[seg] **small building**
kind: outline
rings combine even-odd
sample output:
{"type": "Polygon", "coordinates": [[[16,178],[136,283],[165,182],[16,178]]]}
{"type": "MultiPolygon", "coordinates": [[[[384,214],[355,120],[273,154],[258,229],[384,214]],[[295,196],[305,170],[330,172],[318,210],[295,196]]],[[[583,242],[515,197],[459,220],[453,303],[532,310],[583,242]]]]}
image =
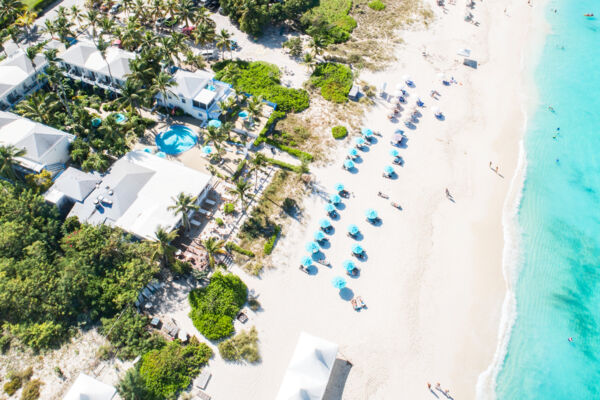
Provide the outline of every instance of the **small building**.
{"type": "Polygon", "coordinates": [[[218,118],[222,112],[219,106],[219,102],[225,100],[235,93],[229,84],[214,79],[214,75],[205,71],[200,71],[192,72],[180,69],[176,71],[173,77],[175,83],[170,89],[171,93],[166,100],[159,94],[157,98],[159,104],[169,108],[177,107],[193,117],[204,121],[218,118]]]}
{"type": "Polygon", "coordinates": [[[85,374],[81,373],[79,375],[67,393],[63,398],[63,400],[111,400],[114,398],[117,391],[113,386],[106,384],[85,374]]]}
{"type": "Polygon", "coordinates": [[[5,110],[16,104],[28,94],[38,88],[42,80],[36,80],[36,76],[47,66],[47,62],[43,54],[39,54],[35,56],[33,64],[21,48],[13,54],[0,62],[0,110],[5,110]]]}
{"type": "Polygon", "coordinates": [[[113,46],[108,47],[105,58],[92,42],[81,41],[67,49],[60,57],[61,59],[60,64],[63,68],[67,76],[80,81],[119,93],[126,80],[126,77],[131,71],[128,63],[135,58],[135,54],[113,46]]]}
{"type": "Polygon", "coordinates": [[[275,400],[302,399],[319,400],[323,398],[338,351],[338,345],[320,338],[301,332],[297,345],[275,400]]]}
{"type": "Polygon", "coordinates": [[[201,203],[209,191],[212,181],[212,177],[177,163],[143,151],[132,151],[114,163],[94,189],[82,202],[76,202],[67,217],[76,216],[82,222],[93,224],[105,224],[118,227],[140,239],[155,240],[155,233],[159,226],[168,231],[178,228],[182,218],[167,208],[174,204],[174,198],[181,192],[197,197],[197,204],[201,203]]]}
{"type": "Polygon", "coordinates": [[[359,98],[360,92],[359,90],[359,86],[355,84],[353,84],[349,92],[348,97],[350,100],[357,101],[359,98]]]}
{"type": "Polygon", "coordinates": [[[84,172],[72,167],[69,167],[59,175],[54,181],[53,186],[43,195],[46,201],[57,206],[61,212],[65,213],[69,211],[75,203],[82,203],[101,181],[100,177],[93,174],[84,172]]]}
{"type": "Polygon", "coordinates": [[[59,130],[5,111],[0,111],[0,145],[12,145],[27,152],[23,157],[16,158],[23,173],[38,173],[45,169],[53,173],[63,170],[66,164],[69,160],[69,149],[70,143],[74,140],[74,136],[59,130]]]}

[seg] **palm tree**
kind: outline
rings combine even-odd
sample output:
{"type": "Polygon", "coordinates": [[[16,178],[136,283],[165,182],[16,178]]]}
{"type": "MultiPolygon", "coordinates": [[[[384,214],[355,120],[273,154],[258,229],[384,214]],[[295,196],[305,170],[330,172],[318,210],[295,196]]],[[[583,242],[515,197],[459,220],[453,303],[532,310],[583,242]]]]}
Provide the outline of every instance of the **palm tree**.
{"type": "Polygon", "coordinates": [[[245,108],[250,118],[249,118],[253,125],[255,118],[258,122],[260,120],[261,112],[262,112],[263,100],[262,96],[252,96],[247,100],[247,104],[245,108]]]}
{"type": "Polygon", "coordinates": [[[133,4],[133,0],[122,0],[121,3],[123,7],[123,10],[125,14],[126,18],[130,17],[129,16],[129,12],[131,11],[133,4]]]}
{"type": "Polygon", "coordinates": [[[307,66],[308,71],[310,72],[314,69],[315,65],[315,60],[311,53],[304,53],[303,60],[302,58],[302,63],[307,66]]]}
{"type": "Polygon", "coordinates": [[[227,30],[223,29],[222,28],[220,32],[216,37],[216,46],[221,52],[221,59],[223,59],[223,54],[225,50],[230,51],[231,51],[232,47],[231,35],[227,30]]]}
{"type": "Polygon", "coordinates": [[[129,78],[125,81],[125,85],[121,89],[120,97],[119,97],[113,101],[131,113],[135,115],[139,115],[138,108],[144,102],[147,97],[147,91],[143,88],[141,83],[136,79],[129,78]]]}
{"type": "Polygon", "coordinates": [[[229,122],[224,122],[219,128],[221,135],[228,140],[231,140],[231,131],[234,127],[234,123],[227,121],[229,122]]]}
{"type": "Polygon", "coordinates": [[[192,50],[188,50],[185,54],[185,63],[190,66],[195,68],[196,70],[200,69],[204,69],[206,66],[206,62],[202,56],[201,54],[194,54],[192,50]]]}
{"type": "Polygon", "coordinates": [[[325,47],[325,44],[322,38],[312,38],[312,39],[309,44],[309,48],[313,51],[312,52],[313,57],[315,57],[323,54],[323,51],[325,47]]]}
{"type": "Polygon", "coordinates": [[[35,58],[40,52],[41,48],[39,45],[31,46],[25,49],[25,53],[26,57],[30,60],[35,74],[35,77],[36,85],[39,81],[39,75],[37,72],[37,66],[35,62],[35,58]]]}
{"type": "Polygon", "coordinates": [[[0,3],[0,20],[5,21],[7,26],[14,22],[16,16],[20,11],[24,9],[24,5],[18,0],[2,0],[0,3]]]}
{"type": "Polygon", "coordinates": [[[87,22],[85,26],[85,28],[91,27],[92,29],[91,36],[93,40],[97,37],[97,34],[96,29],[99,24],[99,13],[96,9],[91,9],[87,11],[87,12],[84,16],[84,18],[87,22]]]}
{"type": "Polygon", "coordinates": [[[210,13],[206,7],[202,6],[196,10],[194,22],[197,25],[205,24],[211,26],[214,30],[215,23],[212,19],[210,15],[210,13]]]}
{"type": "Polygon", "coordinates": [[[101,37],[103,35],[111,35],[115,32],[116,24],[114,20],[110,18],[105,16],[100,21],[100,26],[102,29],[101,37]]]}
{"type": "Polygon", "coordinates": [[[15,170],[15,166],[17,163],[15,159],[18,157],[22,157],[26,154],[26,150],[17,148],[12,145],[4,146],[0,145],[0,176],[12,181],[16,181],[18,177],[15,170]]]}
{"type": "Polygon", "coordinates": [[[109,75],[110,75],[110,81],[111,81],[109,86],[113,86],[114,81],[110,67],[110,65],[107,60],[106,56],[107,50],[108,49],[110,44],[106,41],[100,36],[96,44],[96,47],[107,66],[109,75]]]}
{"type": "Polygon", "coordinates": [[[220,129],[216,128],[213,126],[209,126],[208,125],[206,134],[207,142],[212,142],[215,147],[217,154],[219,158],[221,153],[221,149],[220,145],[224,139],[224,137],[220,129]]]}
{"type": "Polygon", "coordinates": [[[242,207],[242,208],[245,212],[246,206],[246,198],[252,196],[248,193],[247,193],[250,188],[250,185],[248,181],[240,179],[238,179],[235,185],[235,188],[231,190],[231,193],[236,194],[240,200],[242,207]]]}
{"type": "Polygon", "coordinates": [[[18,17],[15,22],[16,25],[23,28],[26,38],[29,38],[31,33],[31,28],[34,24],[37,17],[37,13],[28,10],[21,13],[18,17]]]}
{"type": "Polygon", "coordinates": [[[186,28],[195,20],[197,7],[194,2],[195,1],[189,0],[181,0],[178,10],[178,16],[181,21],[184,22],[186,28]]]}
{"type": "Polygon", "coordinates": [[[177,1],[178,0],[168,0],[165,5],[164,7],[166,14],[164,15],[168,15],[173,18],[175,18],[176,17],[179,10],[179,5],[177,1]]]}
{"type": "Polygon", "coordinates": [[[205,22],[197,22],[196,26],[192,33],[192,37],[194,41],[195,45],[205,46],[205,45],[214,41],[215,37],[215,31],[214,26],[205,22]]]}
{"type": "Polygon", "coordinates": [[[51,93],[36,92],[25,100],[19,103],[16,107],[16,109],[20,115],[38,122],[48,125],[53,114],[57,110],[58,106],[57,101],[51,97],[55,94],[51,93]]]}
{"type": "Polygon", "coordinates": [[[69,13],[72,20],[79,28],[79,26],[84,19],[83,15],[77,5],[73,5],[71,8],[69,13]]]}
{"type": "Polygon", "coordinates": [[[265,155],[261,153],[257,153],[251,160],[250,162],[252,166],[250,172],[254,175],[255,181],[255,190],[256,192],[258,181],[258,173],[262,171],[265,165],[267,164],[265,155]]]}
{"type": "Polygon", "coordinates": [[[96,152],[91,152],[81,166],[84,171],[96,171],[103,172],[107,170],[110,165],[110,163],[107,157],[103,155],[96,152]]]}
{"type": "Polygon", "coordinates": [[[227,254],[227,252],[224,247],[225,247],[225,241],[219,239],[215,237],[210,237],[202,242],[202,245],[206,251],[208,256],[210,269],[214,269],[215,265],[215,255],[220,254],[227,254]]]}
{"type": "Polygon", "coordinates": [[[116,386],[120,396],[124,400],[143,400],[151,398],[152,396],[148,391],[144,380],[141,376],[137,368],[130,368],[116,386]]]}
{"type": "Polygon", "coordinates": [[[166,106],[169,96],[169,95],[178,96],[170,89],[174,84],[175,82],[171,75],[161,71],[154,79],[150,88],[150,90],[152,97],[160,95],[162,102],[166,106]]]}
{"type": "Polygon", "coordinates": [[[159,260],[161,266],[169,266],[173,262],[174,256],[177,249],[170,244],[177,238],[178,234],[176,230],[169,232],[165,231],[163,227],[159,226],[156,232],[155,231],[156,242],[153,243],[153,251],[152,258],[154,261],[159,260]]]}
{"type": "Polygon", "coordinates": [[[182,192],[181,191],[176,198],[172,198],[175,204],[168,207],[168,211],[174,211],[175,215],[179,214],[181,217],[182,224],[185,230],[189,230],[190,228],[189,215],[191,211],[195,211],[199,209],[199,207],[196,203],[197,201],[197,197],[193,197],[182,192]]]}

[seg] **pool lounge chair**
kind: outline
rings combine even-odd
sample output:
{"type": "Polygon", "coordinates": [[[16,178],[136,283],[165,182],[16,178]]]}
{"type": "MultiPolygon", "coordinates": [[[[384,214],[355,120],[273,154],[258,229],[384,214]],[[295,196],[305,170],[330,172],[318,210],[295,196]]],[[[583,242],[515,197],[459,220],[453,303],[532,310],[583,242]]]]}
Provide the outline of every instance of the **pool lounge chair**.
{"type": "Polygon", "coordinates": [[[363,300],[361,296],[357,296],[355,299],[357,304],[360,308],[366,308],[366,305],[363,300]]]}

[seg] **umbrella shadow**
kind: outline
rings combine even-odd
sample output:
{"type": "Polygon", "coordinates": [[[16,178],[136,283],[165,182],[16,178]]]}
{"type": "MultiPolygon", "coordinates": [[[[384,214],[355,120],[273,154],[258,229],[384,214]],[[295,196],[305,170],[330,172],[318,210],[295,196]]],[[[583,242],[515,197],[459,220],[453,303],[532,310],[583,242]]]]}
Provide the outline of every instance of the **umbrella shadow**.
{"type": "Polygon", "coordinates": [[[332,213],[328,213],[329,218],[332,220],[336,221],[340,219],[341,218],[339,213],[335,212],[337,213],[330,214],[332,213]]]}
{"type": "Polygon", "coordinates": [[[334,205],[336,208],[336,209],[341,211],[342,210],[346,209],[346,205],[344,203],[340,202],[334,205]]]}
{"type": "Polygon", "coordinates": [[[359,257],[355,255],[355,257],[358,261],[362,262],[366,262],[368,259],[369,258],[366,252],[367,251],[363,251],[363,252],[360,257],[359,257]]]}
{"type": "Polygon", "coordinates": [[[347,275],[349,278],[356,279],[360,277],[361,271],[360,269],[356,268],[356,272],[353,274],[347,273],[347,275]]]}
{"type": "Polygon", "coordinates": [[[365,145],[362,146],[360,150],[366,153],[370,151],[370,147],[365,144],[365,145]]]}
{"type": "Polygon", "coordinates": [[[370,145],[373,145],[378,143],[379,142],[377,138],[373,136],[368,140],[370,141],[368,141],[370,145]]]}
{"type": "Polygon", "coordinates": [[[313,276],[318,274],[319,271],[318,266],[317,268],[314,264],[306,268],[306,271],[307,269],[309,275],[313,276]]]}
{"type": "Polygon", "coordinates": [[[445,119],[446,119],[444,114],[438,114],[437,116],[436,114],[436,119],[440,121],[445,121],[445,119]]]}
{"type": "Polygon", "coordinates": [[[352,168],[347,170],[349,173],[353,174],[353,175],[358,173],[359,172],[357,168],[355,167],[352,168]]]}
{"type": "Polygon", "coordinates": [[[367,219],[368,222],[372,225],[377,227],[382,226],[383,223],[381,218],[378,218],[374,220],[370,219],[367,219]]]}
{"type": "Polygon", "coordinates": [[[319,246],[323,249],[327,249],[331,248],[331,243],[326,239],[323,240],[319,242],[319,246]]]}
{"type": "Polygon", "coordinates": [[[405,125],[408,129],[415,130],[416,130],[417,126],[411,121],[407,121],[406,120],[405,125]]]}
{"type": "Polygon", "coordinates": [[[342,300],[349,301],[353,299],[354,297],[354,293],[351,288],[345,287],[339,291],[339,295],[342,300]]]}
{"type": "Polygon", "coordinates": [[[330,226],[325,232],[326,234],[331,235],[335,234],[335,230],[336,231],[334,227],[332,226],[330,226]]]}
{"type": "Polygon", "coordinates": [[[358,156],[354,159],[354,163],[356,164],[360,164],[363,163],[364,159],[363,161],[362,157],[358,156]]]}
{"type": "Polygon", "coordinates": [[[357,234],[352,237],[352,236],[350,237],[357,241],[361,241],[364,240],[364,236],[360,230],[357,234]]]}

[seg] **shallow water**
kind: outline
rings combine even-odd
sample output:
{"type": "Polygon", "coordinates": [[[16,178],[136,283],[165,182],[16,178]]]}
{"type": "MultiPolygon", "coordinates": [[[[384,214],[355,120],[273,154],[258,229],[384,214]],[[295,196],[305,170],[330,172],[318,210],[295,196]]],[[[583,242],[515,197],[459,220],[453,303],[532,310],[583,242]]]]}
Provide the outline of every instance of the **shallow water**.
{"type": "Polygon", "coordinates": [[[516,289],[517,313],[503,367],[499,374],[496,392],[499,399],[600,399],[600,106],[600,20],[582,16],[590,11],[600,15],[600,0],[552,0],[547,6],[547,18],[552,28],[535,72],[540,105],[530,120],[525,138],[527,167],[518,220],[522,231],[521,244],[522,257],[516,289]]]}

